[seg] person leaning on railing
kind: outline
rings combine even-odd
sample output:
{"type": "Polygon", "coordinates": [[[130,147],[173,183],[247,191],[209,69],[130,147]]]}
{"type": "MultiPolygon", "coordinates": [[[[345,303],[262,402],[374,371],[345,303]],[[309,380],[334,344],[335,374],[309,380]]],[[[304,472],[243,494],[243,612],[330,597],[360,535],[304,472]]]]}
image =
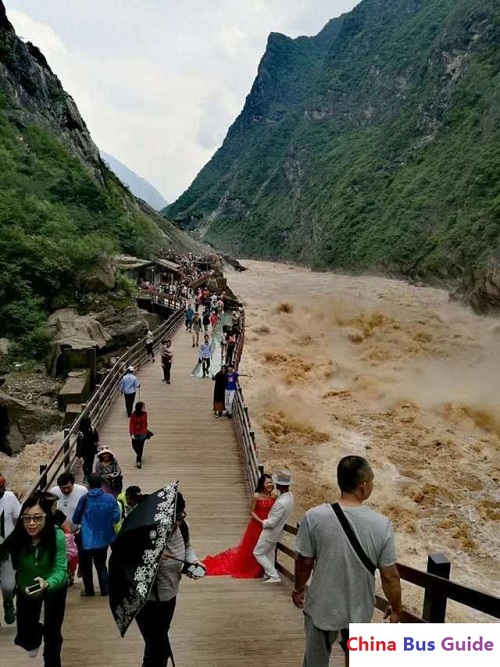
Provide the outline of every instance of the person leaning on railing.
{"type": "Polygon", "coordinates": [[[325,503],[307,511],[298,531],[296,543],[295,586],[292,596],[294,605],[304,611],[306,641],[303,667],[328,667],[333,642],[339,641],[346,654],[346,665],[348,665],[348,623],[370,623],[374,612],[375,572],[379,568],[384,592],[391,605],[385,613],[392,623],[399,622],[402,611],[400,579],[396,564],[394,532],[389,519],[363,505],[372,493],[374,476],[368,461],[358,456],[347,456],[340,461],[337,468],[337,478],[341,493],[340,502],[332,505],[325,503]],[[306,593],[306,585],[312,573],[312,579],[306,593]]]}

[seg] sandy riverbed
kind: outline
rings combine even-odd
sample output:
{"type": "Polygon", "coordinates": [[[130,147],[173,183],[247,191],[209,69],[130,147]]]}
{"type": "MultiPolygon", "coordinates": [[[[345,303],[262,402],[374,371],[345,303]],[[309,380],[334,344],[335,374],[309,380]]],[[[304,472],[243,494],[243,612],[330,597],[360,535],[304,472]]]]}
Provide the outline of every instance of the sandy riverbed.
{"type": "MultiPolygon", "coordinates": [[[[446,291],[411,286],[403,282],[374,277],[352,277],[323,273],[277,264],[241,260],[249,271],[229,274],[229,283],[245,304],[247,316],[246,346],[241,368],[245,396],[258,438],[260,456],[269,470],[288,465],[296,477],[297,519],[306,508],[336,497],[335,470],[339,458],[350,452],[368,457],[376,473],[376,487],[370,504],[393,519],[398,535],[398,554],[400,561],[425,569],[427,553],[443,552],[452,560],[452,577],[460,582],[500,595],[500,419],[498,409],[500,390],[500,321],[476,316],[467,309],[449,302],[446,291]]],[[[450,620],[467,620],[470,616],[462,607],[451,607],[450,620]]],[[[413,592],[406,594],[409,605],[418,605],[418,596],[413,592]]]]}

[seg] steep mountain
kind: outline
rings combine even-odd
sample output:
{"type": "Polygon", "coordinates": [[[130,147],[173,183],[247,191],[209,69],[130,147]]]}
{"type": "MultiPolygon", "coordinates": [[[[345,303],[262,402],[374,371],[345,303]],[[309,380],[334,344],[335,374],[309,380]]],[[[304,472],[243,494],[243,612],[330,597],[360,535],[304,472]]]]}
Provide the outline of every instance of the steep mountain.
{"type": "Polygon", "coordinates": [[[317,37],[292,39],[272,33],[250,94],[220,148],[184,194],[163,213],[215,244],[238,255],[292,259],[318,268],[333,267],[350,270],[375,270],[452,281],[486,264],[500,246],[500,3],[496,0],[363,0],[352,12],[330,22],[317,37]]]}
{"type": "Polygon", "coordinates": [[[133,195],[145,201],[153,208],[158,211],[166,207],[169,204],[157,189],[145,179],[139,176],[128,167],[113,156],[101,150],[100,154],[103,160],[125,185],[129,188],[133,195]]]}
{"type": "Polygon", "coordinates": [[[99,263],[103,253],[125,252],[148,257],[166,244],[178,250],[188,250],[194,247],[188,236],[165,221],[144,203],[137,200],[105,166],[72,98],[65,92],[40,51],[30,43],[24,43],[17,37],[0,1],[0,336],[15,340],[20,353],[32,357],[43,353],[48,343],[46,317],[53,304],[78,304],[83,291],[81,275],[99,263]]]}

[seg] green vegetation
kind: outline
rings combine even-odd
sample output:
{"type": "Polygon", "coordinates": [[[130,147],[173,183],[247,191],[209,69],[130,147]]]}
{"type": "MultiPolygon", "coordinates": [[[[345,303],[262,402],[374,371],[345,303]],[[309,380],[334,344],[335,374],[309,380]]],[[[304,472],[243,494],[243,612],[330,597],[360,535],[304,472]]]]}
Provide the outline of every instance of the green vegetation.
{"type": "Polygon", "coordinates": [[[50,130],[33,125],[20,129],[9,119],[7,99],[3,97],[0,101],[0,282],[0,336],[15,340],[15,355],[25,357],[42,357],[51,339],[45,321],[53,300],[70,304],[78,303],[77,275],[93,266],[101,254],[121,251],[142,256],[151,253],[151,248],[161,243],[161,234],[155,224],[136,208],[131,197],[109,171],[102,169],[104,182],[100,183],[87,167],[68,150],[50,130]]]}
{"type": "Polygon", "coordinates": [[[339,267],[349,270],[383,270],[401,274],[452,279],[485,262],[500,246],[500,5],[485,0],[365,0],[349,14],[329,24],[318,37],[308,40],[272,36],[244,111],[230,129],[224,143],[183,196],[164,211],[167,216],[190,225],[203,223],[207,240],[236,254],[294,259],[318,268],[339,267]]]}

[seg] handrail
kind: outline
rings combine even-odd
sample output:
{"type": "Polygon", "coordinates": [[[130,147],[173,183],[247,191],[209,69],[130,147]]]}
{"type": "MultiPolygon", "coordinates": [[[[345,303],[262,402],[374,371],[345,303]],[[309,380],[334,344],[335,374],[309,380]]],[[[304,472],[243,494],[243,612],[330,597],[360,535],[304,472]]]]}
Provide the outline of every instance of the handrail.
{"type": "Polygon", "coordinates": [[[154,290],[154,291],[138,288],[136,297],[138,300],[149,301],[158,305],[174,310],[185,307],[184,306],[186,299],[182,298],[179,298],[175,295],[154,290]]]}
{"type": "MultiPolygon", "coordinates": [[[[258,455],[254,432],[252,429],[247,406],[245,404],[242,387],[238,387],[234,398],[233,407],[233,421],[235,429],[242,451],[247,483],[251,492],[255,489],[261,470],[258,461],[258,455]]],[[[234,367],[238,369],[242,354],[245,334],[245,314],[243,310],[240,316],[240,333],[235,347],[234,356],[234,367]]]]}
{"type": "MultiPolygon", "coordinates": [[[[37,480],[31,485],[25,495],[27,497],[34,492],[48,488],[53,484],[62,469],[71,470],[76,460],[76,437],[78,433],[80,422],[83,417],[89,417],[94,425],[98,426],[109,408],[123,376],[124,371],[129,365],[139,366],[144,362],[147,356],[143,338],[123,353],[108,372],[102,384],[98,385],[82,411],[65,433],[63,441],[41,473],[37,480]]],[[[180,323],[183,317],[183,303],[177,300],[177,308],[172,316],[153,331],[155,347],[166,337],[171,336],[180,323]]]]}
{"type": "MultiPolygon", "coordinates": [[[[453,600],[495,618],[500,618],[500,598],[462,585],[458,583],[432,573],[417,569],[401,563],[397,563],[398,568],[401,579],[425,589],[427,593],[453,600]]],[[[282,553],[294,560],[296,553],[284,544],[279,543],[277,549],[282,553]]],[[[424,618],[405,612],[403,622],[423,622],[424,618]]],[[[293,573],[280,563],[278,568],[285,577],[293,581],[293,573]]],[[[383,598],[377,597],[376,607],[384,612],[389,603],[383,598]]],[[[286,524],[284,531],[295,536],[298,531],[296,527],[286,524]]]]}

